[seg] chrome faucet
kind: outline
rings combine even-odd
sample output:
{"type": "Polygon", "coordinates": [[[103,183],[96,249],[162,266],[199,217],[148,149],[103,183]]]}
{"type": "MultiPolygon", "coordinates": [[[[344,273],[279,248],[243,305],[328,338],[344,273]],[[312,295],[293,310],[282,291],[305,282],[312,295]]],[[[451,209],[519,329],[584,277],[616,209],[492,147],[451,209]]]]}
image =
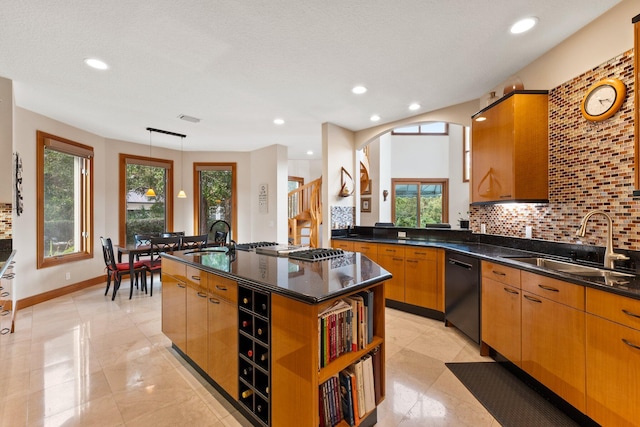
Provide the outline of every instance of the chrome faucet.
{"type": "Polygon", "coordinates": [[[584,237],[586,232],[586,226],[590,218],[594,215],[599,214],[604,216],[607,221],[607,239],[604,260],[604,267],[606,268],[615,269],[615,261],[620,260],[627,260],[630,258],[622,254],[615,253],[613,249],[613,224],[611,216],[604,211],[594,210],[589,212],[584,216],[576,233],[576,236],[584,237]]]}

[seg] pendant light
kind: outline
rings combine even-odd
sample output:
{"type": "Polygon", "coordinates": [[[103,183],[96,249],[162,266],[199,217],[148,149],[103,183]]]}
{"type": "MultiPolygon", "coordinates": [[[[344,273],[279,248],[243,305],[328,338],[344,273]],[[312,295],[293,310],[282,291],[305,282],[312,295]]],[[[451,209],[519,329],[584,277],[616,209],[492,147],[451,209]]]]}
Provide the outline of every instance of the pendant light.
{"type": "Polygon", "coordinates": [[[182,169],[184,164],[183,161],[183,145],[184,135],[181,135],[181,184],[180,188],[181,188],[177,196],[179,198],[187,198],[187,196],[184,190],[183,189],[183,173],[182,169]]]}
{"type": "MultiPolygon", "coordinates": [[[[156,197],[156,193],[152,187],[152,176],[150,173],[149,178],[149,187],[146,193],[144,194],[148,197],[156,197]]],[[[149,161],[151,161],[152,147],[152,131],[151,127],[146,129],[149,130],[150,139],[149,148],[149,161]]]]}

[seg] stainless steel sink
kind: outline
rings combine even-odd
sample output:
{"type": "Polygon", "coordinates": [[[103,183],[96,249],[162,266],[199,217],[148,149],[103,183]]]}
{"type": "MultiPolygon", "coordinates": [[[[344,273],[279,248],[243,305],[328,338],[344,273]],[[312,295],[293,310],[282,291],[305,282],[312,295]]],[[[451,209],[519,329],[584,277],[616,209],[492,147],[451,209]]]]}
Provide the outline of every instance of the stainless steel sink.
{"type": "Polygon", "coordinates": [[[575,275],[587,277],[602,277],[609,278],[630,277],[634,277],[634,275],[625,273],[602,269],[601,268],[585,266],[541,257],[515,257],[509,259],[560,272],[563,272],[575,275]]]}

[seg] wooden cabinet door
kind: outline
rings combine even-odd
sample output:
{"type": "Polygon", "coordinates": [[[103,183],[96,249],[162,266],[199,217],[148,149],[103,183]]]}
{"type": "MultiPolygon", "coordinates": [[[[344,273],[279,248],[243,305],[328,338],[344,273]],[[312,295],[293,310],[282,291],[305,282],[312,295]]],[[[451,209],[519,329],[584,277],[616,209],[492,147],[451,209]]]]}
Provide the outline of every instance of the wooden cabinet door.
{"type": "Polygon", "coordinates": [[[482,282],[481,299],[482,306],[481,313],[481,341],[487,344],[515,364],[521,367],[521,291],[516,287],[505,284],[483,276],[482,282]]]}
{"type": "Polygon", "coordinates": [[[522,369],[527,372],[556,393],[580,411],[585,412],[585,366],[586,362],[585,347],[585,312],[570,307],[527,292],[522,291],[522,369]]]}
{"type": "Polygon", "coordinates": [[[238,399],[238,319],[237,306],[215,295],[210,294],[207,300],[208,312],[208,332],[207,343],[208,355],[207,372],[210,377],[234,398],[238,399]]]}
{"type": "Polygon", "coordinates": [[[162,331],[181,351],[186,352],[186,284],[182,281],[173,276],[162,272],[162,331]]]}
{"type": "Polygon", "coordinates": [[[380,244],[378,247],[378,259],[377,263],[392,274],[393,278],[385,282],[385,298],[405,302],[405,266],[404,247],[397,245],[380,244]]]}
{"type": "Polygon", "coordinates": [[[331,247],[333,248],[337,248],[352,252],[354,251],[354,242],[352,241],[340,240],[331,240],[331,247]]]}
{"type": "Polygon", "coordinates": [[[472,171],[471,190],[472,202],[481,202],[505,200],[511,198],[512,182],[513,106],[512,100],[507,99],[481,114],[487,119],[481,122],[474,120],[472,126],[472,171]]]}
{"type": "Polygon", "coordinates": [[[587,350],[586,379],[587,385],[586,414],[601,425],[606,426],[636,426],[640,417],[640,376],[637,371],[640,364],[640,331],[621,325],[593,315],[586,314],[587,330],[586,346],[587,350]]]}
{"type": "Polygon", "coordinates": [[[186,354],[199,366],[206,371],[207,367],[207,279],[206,273],[188,266],[187,270],[186,313],[186,354]]]}
{"type": "Polygon", "coordinates": [[[374,243],[369,243],[353,241],[353,251],[361,253],[371,260],[377,263],[378,251],[378,245],[374,243]]]}
{"type": "Polygon", "coordinates": [[[439,293],[438,284],[438,269],[436,253],[437,249],[428,249],[406,248],[405,253],[405,302],[411,304],[431,309],[437,310],[439,293]]]}

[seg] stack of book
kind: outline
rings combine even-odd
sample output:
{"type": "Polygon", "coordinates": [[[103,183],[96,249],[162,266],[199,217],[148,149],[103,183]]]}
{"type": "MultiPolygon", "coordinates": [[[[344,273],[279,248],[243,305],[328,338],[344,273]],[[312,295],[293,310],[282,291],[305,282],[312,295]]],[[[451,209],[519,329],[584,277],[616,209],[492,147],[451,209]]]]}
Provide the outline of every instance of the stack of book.
{"type": "Polygon", "coordinates": [[[370,291],[364,291],[341,300],[339,300],[318,315],[318,330],[319,368],[323,368],[341,355],[348,352],[362,350],[373,340],[373,299],[374,293],[370,291]]]}
{"type": "Polygon", "coordinates": [[[333,427],[343,420],[350,426],[357,426],[368,413],[374,409],[381,396],[380,383],[376,376],[379,372],[379,361],[380,355],[378,347],[371,353],[366,355],[361,359],[325,382],[319,387],[320,411],[320,427],[333,427]]]}

